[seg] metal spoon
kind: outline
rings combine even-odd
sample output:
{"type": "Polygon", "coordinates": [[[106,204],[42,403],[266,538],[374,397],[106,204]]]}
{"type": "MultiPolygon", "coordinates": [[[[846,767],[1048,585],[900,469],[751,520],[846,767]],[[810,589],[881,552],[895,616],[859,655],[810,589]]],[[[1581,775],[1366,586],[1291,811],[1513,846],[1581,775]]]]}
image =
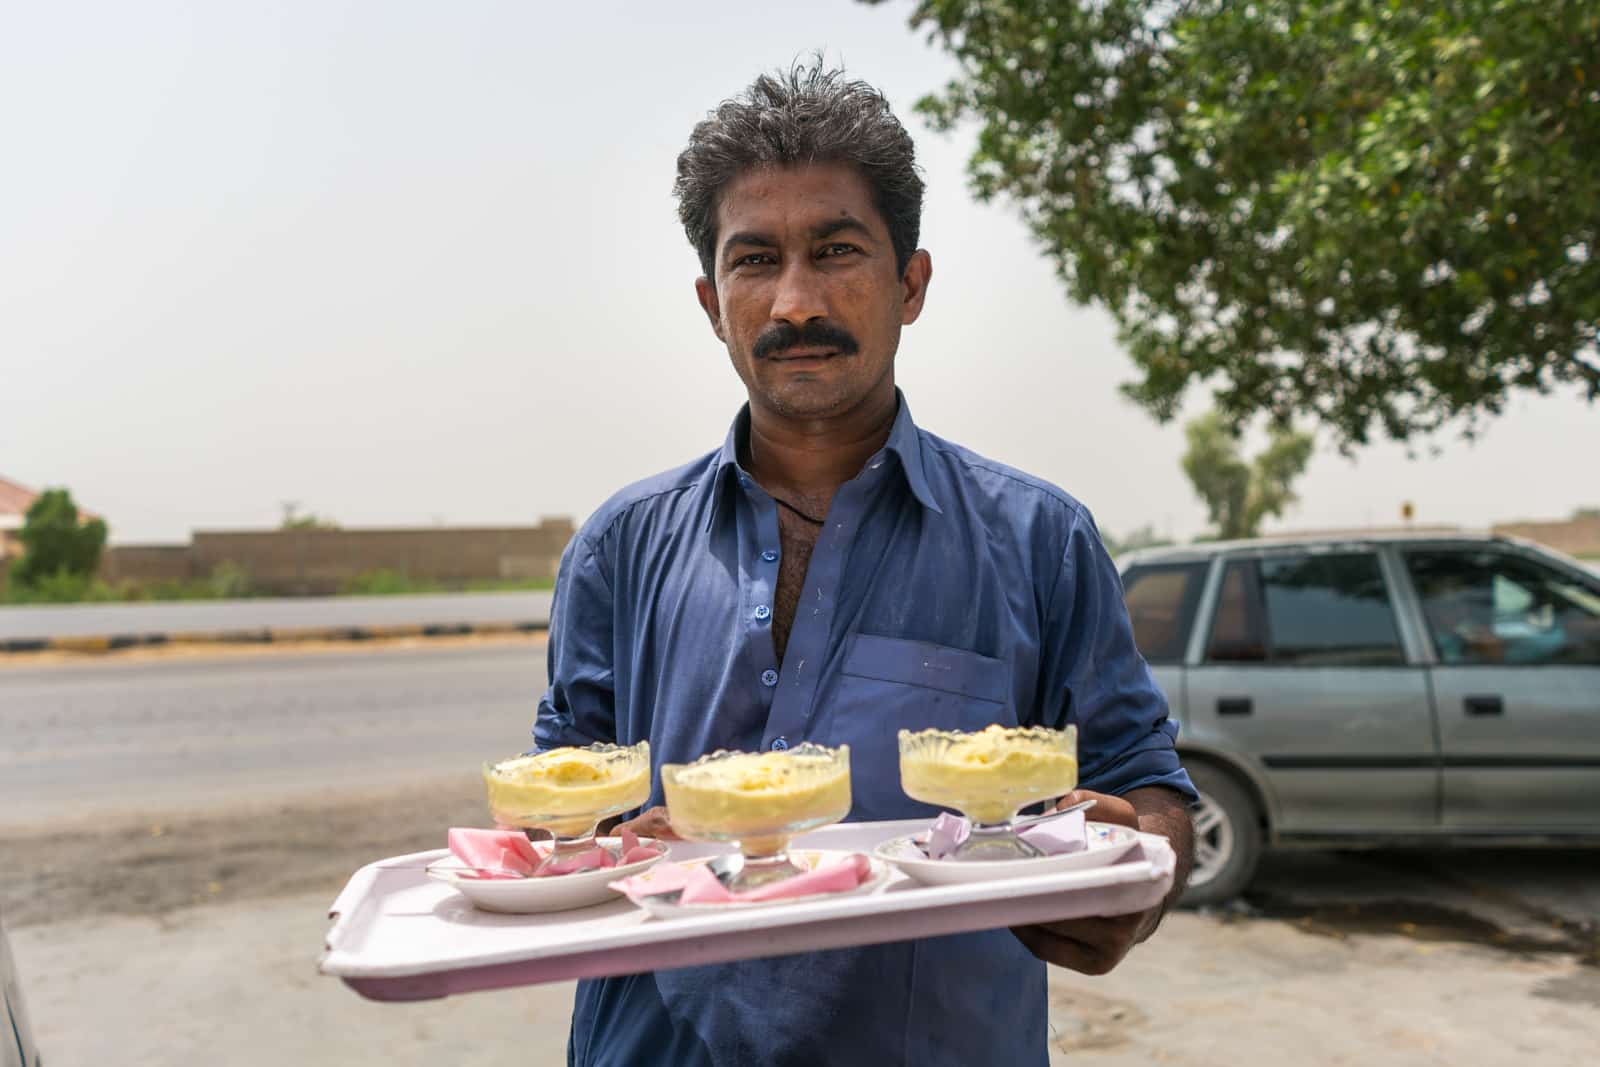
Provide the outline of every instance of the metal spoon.
{"type": "MultiPolygon", "coordinates": [[[[730,887],[733,880],[742,870],[744,865],[744,857],[740,852],[716,855],[704,864],[725,888],[730,887]]],[[[644,898],[654,903],[677,904],[684,890],[681,888],[665,892],[649,894],[644,898]]]]}
{"type": "Polygon", "coordinates": [[[1086,810],[1094,806],[1097,802],[1097,798],[1091,798],[1067,807],[1053,810],[1037,815],[1024,817],[1014,820],[1011,824],[1011,829],[1019,829],[1076,812],[1086,810]]]}

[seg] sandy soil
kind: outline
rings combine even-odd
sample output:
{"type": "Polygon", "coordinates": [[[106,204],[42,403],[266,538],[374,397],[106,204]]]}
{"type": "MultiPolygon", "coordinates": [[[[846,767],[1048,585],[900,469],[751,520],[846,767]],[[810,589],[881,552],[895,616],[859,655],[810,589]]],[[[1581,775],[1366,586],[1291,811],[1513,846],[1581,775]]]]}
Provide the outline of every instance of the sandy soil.
{"type": "MultiPolygon", "coordinates": [[[[484,825],[481,784],[468,777],[409,783],[404,792],[328,794],[155,822],[137,817],[37,828],[0,835],[0,898],[40,1044],[51,1067],[115,1063],[122,1067],[224,1062],[232,1067],[562,1063],[572,986],[564,983],[399,1005],[372,1004],[314,970],[329,904],[353,871],[376,858],[440,846],[448,825],[484,825]]],[[[1296,859],[1265,880],[1302,902],[1289,919],[1250,906],[1214,914],[1177,913],[1115,973],[1099,980],[1053,971],[1050,990],[1051,1064],[1121,1067],[1167,1062],[1205,1067],[1276,1067],[1283,1063],[1463,1067],[1586,1062],[1600,1037],[1600,967],[1591,959],[1591,930],[1548,929],[1543,940],[1503,936],[1489,923],[1443,922],[1453,913],[1365,909],[1360,889],[1378,869],[1392,889],[1402,874],[1329,854],[1296,859]]],[[[1462,887],[1461,900],[1480,907],[1484,882],[1462,887]]],[[[1546,881],[1565,868],[1545,863],[1546,881]]]]}
{"type": "Polygon", "coordinates": [[[125,817],[41,826],[0,835],[0,910],[9,929],[94,915],[158,916],[183,908],[322,891],[330,900],[354,870],[376,858],[443,846],[449,826],[488,826],[480,780],[470,776],[414,783],[403,792],[327,793],[286,803],[240,806],[223,813],[151,820],[125,817]]]}

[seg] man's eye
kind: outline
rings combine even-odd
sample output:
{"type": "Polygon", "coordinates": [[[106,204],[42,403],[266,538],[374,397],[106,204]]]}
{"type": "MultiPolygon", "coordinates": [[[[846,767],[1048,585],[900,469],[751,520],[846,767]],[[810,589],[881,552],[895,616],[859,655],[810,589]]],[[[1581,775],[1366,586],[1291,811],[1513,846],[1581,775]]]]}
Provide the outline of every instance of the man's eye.
{"type": "Polygon", "coordinates": [[[856,246],[846,243],[832,243],[824,246],[819,252],[819,258],[837,257],[854,253],[858,251],[856,246]]]}
{"type": "Polygon", "coordinates": [[[738,258],[733,262],[735,267],[771,265],[776,259],[769,253],[752,253],[738,258]]]}

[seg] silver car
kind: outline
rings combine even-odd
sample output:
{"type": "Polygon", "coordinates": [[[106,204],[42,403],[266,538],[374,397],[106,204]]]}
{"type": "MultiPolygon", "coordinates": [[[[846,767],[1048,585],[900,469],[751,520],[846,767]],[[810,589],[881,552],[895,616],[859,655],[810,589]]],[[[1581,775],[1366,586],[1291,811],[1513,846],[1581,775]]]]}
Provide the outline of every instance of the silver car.
{"type": "Polygon", "coordinates": [[[1600,578],[1579,563],[1528,542],[1501,536],[1399,536],[1226,542],[1132,552],[1121,561],[1125,594],[1136,637],[1181,725],[1179,749],[1203,800],[1195,812],[1198,852],[1188,902],[1226,900],[1248,885],[1264,846],[1540,840],[1600,840],[1600,578]]]}
{"type": "Polygon", "coordinates": [[[0,1010],[0,1067],[39,1067],[41,1062],[37,1048],[34,1044],[27,1015],[23,1005],[20,987],[4,926],[0,920],[0,1010]]]}

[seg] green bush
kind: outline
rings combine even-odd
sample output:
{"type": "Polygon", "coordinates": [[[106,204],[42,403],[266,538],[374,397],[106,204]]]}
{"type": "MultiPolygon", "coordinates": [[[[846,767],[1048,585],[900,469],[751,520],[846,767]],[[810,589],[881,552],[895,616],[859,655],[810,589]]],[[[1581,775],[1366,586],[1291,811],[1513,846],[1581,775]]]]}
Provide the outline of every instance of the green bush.
{"type": "Polygon", "coordinates": [[[554,587],[554,578],[520,578],[518,579],[474,579],[465,583],[461,590],[469,592],[496,592],[550,590],[554,587]]]}
{"type": "Polygon", "coordinates": [[[49,586],[50,596],[66,596],[74,586],[63,576],[81,578],[85,592],[92,583],[107,536],[107,526],[100,518],[80,523],[78,510],[68,489],[46,489],[29,507],[20,536],[25,552],[11,569],[9,581],[13,587],[34,588],[49,586]]]}
{"type": "MultiPolygon", "coordinates": [[[[89,576],[62,571],[39,577],[26,587],[13,580],[8,586],[0,586],[0,603],[25,604],[100,602],[148,602],[244,598],[263,595],[254,589],[248,570],[228,560],[216,566],[207,578],[150,581],[124,580],[114,584],[89,576]]],[[[341,583],[340,595],[399,595],[450,592],[499,592],[552,589],[552,578],[503,579],[479,579],[451,583],[413,578],[400,571],[385,568],[363,572],[341,583]]]]}
{"type": "Polygon", "coordinates": [[[213,568],[207,583],[209,594],[213,597],[221,599],[231,599],[247,597],[252,593],[250,575],[248,569],[231,560],[224,560],[213,568]]]}
{"type": "Polygon", "coordinates": [[[46,604],[113,601],[122,599],[119,588],[92,577],[63,569],[49,574],[35,575],[26,583],[18,582],[13,578],[1,599],[11,604],[46,604]]]}
{"type": "Polygon", "coordinates": [[[362,572],[340,584],[340,592],[344,595],[397,595],[445,591],[445,587],[437,582],[413,579],[402,572],[386,568],[362,572]]]}
{"type": "Polygon", "coordinates": [[[519,579],[473,579],[462,582],[442,582],[437,580],[413,578],[402,572],[391,569],[377,569],[361,573],[343,582],[340,587],[340,595],[399,595],[450,592],[492,592],[530,590],[547,590],[553,588],[553,579],[545,578],[519,579]]]}

